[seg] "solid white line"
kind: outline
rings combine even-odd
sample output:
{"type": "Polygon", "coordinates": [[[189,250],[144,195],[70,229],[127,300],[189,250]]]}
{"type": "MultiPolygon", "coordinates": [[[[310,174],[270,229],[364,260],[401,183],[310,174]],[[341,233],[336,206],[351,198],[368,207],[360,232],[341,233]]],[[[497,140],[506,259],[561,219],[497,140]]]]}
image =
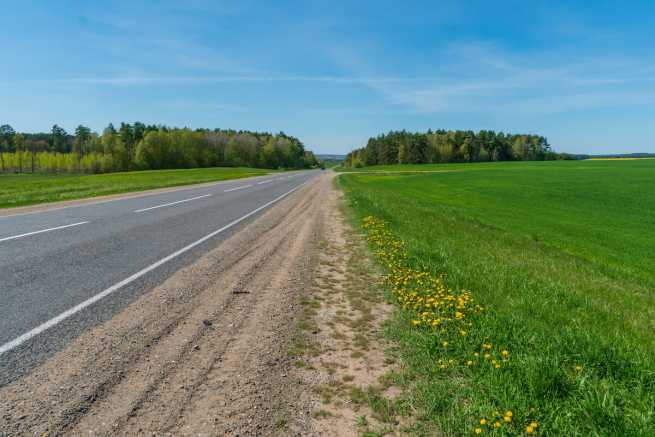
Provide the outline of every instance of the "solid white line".
{"type": "Polygon", "coordinates": [[[40,325],[15,339],[0,346],[0,355],[1,355],[17,347],[50,328],[55,326],[70,317],[134,281],[148,273],[219,234],[241,222],[262,210],[279,201],[295,191],[305,183],[303,182],[294,188],[255,209],[243,216],[218,229],[147,267],[139,271],[127,278],[119,282],[79,304],[40,325]]]}
{"type": "Polygon", "coordinates": [[[273,179],[269,180],[258,182],[258,185],[269,183],[274,181],[272,180],[273,179]]]}
{"type": "Polygon", "coordinates": [[[230,192],[238,190],[252,187],[254,185],[244,185],[246,186],[242,186],[229,189],[224,190],[225,193],[230,192]]]}
{"type": "Polygon", "coordinates": [[[164,204],[151,207],[137,210],[133,211],[134,213],[138,213],[147,211],[160,208],[179,204],[199,199],[209,197],[211,196],[211,194],[208,194],[204,195],[198,196],[191,198],[182,200],[174,202],[164,204]]]}
{"type": "Polygon", "coordinates": [[[78,226],[89,223],[87,220],[83,222],[75,223],[41,230],[22,234],[4,238],[0,239],[0,243],[1,242],[18,239],[29,236],[57,230],[78,226]]]}

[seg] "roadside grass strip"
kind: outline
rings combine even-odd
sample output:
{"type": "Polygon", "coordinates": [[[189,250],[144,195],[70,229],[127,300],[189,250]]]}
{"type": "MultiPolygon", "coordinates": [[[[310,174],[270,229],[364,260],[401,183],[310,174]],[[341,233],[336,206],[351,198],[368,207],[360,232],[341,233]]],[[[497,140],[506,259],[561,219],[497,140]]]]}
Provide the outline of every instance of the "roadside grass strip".
{"type": "MultiPolygon", "coordinates": [[[[430,342],[426,345],[434,359],[433,371],[447,377],[454,377],[458,374],[479,374],[488,379],[498,379],[498,373],[504,372],[512,366],[511,354],[506,346],[494,343],[493,339],[480,332],[478,320],[487,316],[487,309],[477,301],[469,290],[454,290],[444,283],[444,275],[436,276],[430,272],[411,268],[408,264],[408,255],[403,241],[393,235],[384,221],[369,216],[364,218],[362,226],[375,256],[386,271],[385,280],[396,302],[402,309],[411,327],[429,336],[430,342]]],[[[480,417],[470,417],[470,431],[475,434],[490,433],[506,435],[536,434],[540,423],[537,410],[515,411],[511,405],[496,405],[480,417]]]]}

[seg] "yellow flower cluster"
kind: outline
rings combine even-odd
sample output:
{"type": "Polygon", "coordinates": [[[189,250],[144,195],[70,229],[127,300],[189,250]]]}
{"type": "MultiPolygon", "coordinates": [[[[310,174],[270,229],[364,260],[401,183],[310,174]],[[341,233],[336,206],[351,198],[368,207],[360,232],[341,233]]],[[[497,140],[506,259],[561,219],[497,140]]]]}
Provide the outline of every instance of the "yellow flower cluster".
{"type": "Polygon", "coordinates": [[[465,364],[470,367],[480,363],[487,363],[495,369],[500,369],[502,363],[508,363],[510,355],[508,349],[501,349],[499,353],[492,343],[488,342],[488,336],[485,342],[481,344],[480,350],[473,353],[473,359],[465,360],[465,364]]]}
{"type": "MultiPolygon", "coordinates": [[[[509,426],[513,423],[513,412],[509,410],[504,413],[497,411],[494,412],[491,418],[481,418],[479,421],[479,426],[477,426],[472,430],[476,434],[480,434],[487,430],[492,431],[496,431],[502,428],[509,426]]],[[[539,426],[538,422],[533,421],[528,425],[526,427],[526,434],[534,434],[539,426]]]]}
{"type": "Polygon", "coordinates": [[[364,219],[363,227],[367,232],[367,238],[380,262],[388,268],[387,280],[400,305],[414,312],[416,316],[411,322],[413,326],[422,326],[442,334],[452,330],[462,336],[466,336],[472,323],[468,318],[473,313],[481,312],[485,309],[481,305],[475,304],[470,292],[466,290],[453,290],[444,285],[443,276],[436,276],[429,272],[417,270],[408,267],[406,250],[403,241],[395,237],[387,228],[384,222],[370,216],[364,219]]]}
{"type": "MultiPolygon", "coordinates": [[[[450,342],[462,344],[457,338],[466,337],[473,324],[473,315],[481,313],[486,310],[482,305],[475,303],[471,292],[466,290],[453,290],[444,284],[444,275],[436,276],[430,272],[409,268],[407,252],[403,241],[394,236],[384,222],[374,217],[370,216],[365,218],[362,225],[367,235],[367,239],[380,263],[387,269],[386,280],[398,303],[413,314],[411,322],[412,326],[419,327],[433,333],[439,337],[439,345],[444,353],[454,349],[450,342]]],[[[461,361],[450,358],[437,360],[437,368],[444,369],[461,364],[470,367],[486,364],[493,369],[499,369],[510,360],[510,353],[506,348],[494,346],[487,336],[484,341],[470,357],[461,361]]],[[[509,410],[503,414],[495,411],[491,418],[482,418],[473,430],[476,435],[488,431],[498,431],[513,424],[513,412],[509,410]]],[[[531,434],[536,432],[538,422],[531,422],[526,428],[526,433],[531,434]]]]}

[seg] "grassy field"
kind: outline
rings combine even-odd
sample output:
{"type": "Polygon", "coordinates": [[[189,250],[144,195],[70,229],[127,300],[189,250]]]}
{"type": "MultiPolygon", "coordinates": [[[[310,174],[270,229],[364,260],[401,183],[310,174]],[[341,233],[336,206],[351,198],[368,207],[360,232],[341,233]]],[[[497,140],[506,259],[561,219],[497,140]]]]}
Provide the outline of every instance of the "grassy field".
{"type": "Polygon", "coordinates": [[[492,434],[497,435],[655,435],[655,209],[655,160],[629,160],[374,167],[370,170],[448,170],[440,173],[346,174],[338,179],[359,221],[370,215],[379,220],[367,227],[372,246],[396,283],[389,287],[407,305],[389,324],[388,335],[399,343],[406,370],[395,378],[410,389],[399,410],[416,412],[416,433],[437,429],[448,435],[492,434]],[[448,318],[448,299],[458,302],[468,293],[480,309],[448,318]],[[407,258],[389,259],[396,249],[407,254],[407,258]],[[429,281],[415,272],[426,272],[429,281]],[[437,292],[442,281],[445,289],[437,292]]]}
{"type": "Polygon", "coordinates": [[[87,175],[0,174],[0,208],[6,208],[30,205],[41,203],[84,198],[152,189],[240,178],[268,174],[273,170],[246,168],[201,168],[199,169],[163,170],[87,175]]]}

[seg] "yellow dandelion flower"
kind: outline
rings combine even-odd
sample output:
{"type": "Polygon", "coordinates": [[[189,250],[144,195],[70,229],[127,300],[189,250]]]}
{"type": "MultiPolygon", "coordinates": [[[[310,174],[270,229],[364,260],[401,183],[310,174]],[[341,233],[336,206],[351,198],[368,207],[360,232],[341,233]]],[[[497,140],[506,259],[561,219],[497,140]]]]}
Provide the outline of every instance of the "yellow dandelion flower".
{"type": "Polygon", "coordinates": [[[480,423],[481,425],[485,425],[487,424],[487,420],[485,418],[481,418],[483,419],[480,419],[480,423]]]}
{"type": "Polygon", "coordinates": [[[474,431],[476,434],[480,434],[482,433],[482,429],[478,427],[479,428],[475,428],[474,431]]]}

